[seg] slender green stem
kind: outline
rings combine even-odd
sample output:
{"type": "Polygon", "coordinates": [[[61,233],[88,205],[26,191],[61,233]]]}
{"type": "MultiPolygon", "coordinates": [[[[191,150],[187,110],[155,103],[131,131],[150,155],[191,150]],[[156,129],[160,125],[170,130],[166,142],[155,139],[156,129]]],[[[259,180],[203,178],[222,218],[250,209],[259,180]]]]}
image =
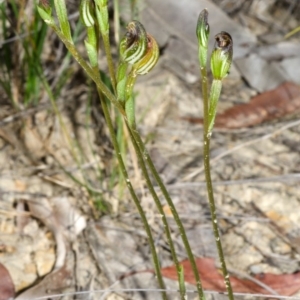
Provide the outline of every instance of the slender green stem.
{"type": "MultiPolygon", "coordinates": [[[[149,225],[145,214],[135,192],[133,188],[127,172],[117,140],[107,105],[103,96],[100,90],[98,88],[98,93],[100,98],[102,107],[113,145],[122,173],[124,177],[131,196],[137,208],[142,220],[148,239],[152,255],[155,271],[160,289],[165,289],[164,281],[162,277],[160,265],[156,250],[154,241],[151,230],[149,225]]],[[[167,296],[165,292],[162,292],[162,299],[167,300],[167,296]]]]}
{"type": "MultiPolygon", "coordinates": [[[[206,66],[204,67],[200,67],[201,74],[202,88],[203,106],[203,116],[209,116],[208,115],[209,105],[208,90],[208,86],[207,71],[206,66]]],[[[208,118],[206,118],[204,117],[203,123],[204,131],[208,131],[208,118]]]]}
{"type": "Polygon", "coordinates": [[[99,27],[102,38],[104,44],[104,48],[108,65],[109,72],[112,85],[113,89],[116,95],[116,79],[113,60],[112,57],[110,42],[109,37],[109,20],[108,11],[107,0],[105,1],[96,1],[96,10],[95,8],[97,22],[99,27]]]}
{"type": "MultiPolygon", "coordinates": [[[[178,278],[178,282],[180,282],[181,273],[182,273],[181,267],[179,263],[173,241],[171,235],[170,229],[164,210],[151,181],[146,165],[144,161],[144,152],[142,152],[136,140],[133,135],[133,129],[126,120],[126,123],[130,136],[133,145],[137,156],[139,160],[140,166],[142,170],[144,178],[145,178],[147,186],[155,202],[157,208],[161,216],[169,246],[171,251],[172,258],[176,268],[178,278]]],[[[181,298],[183,300],[185,299],[185,286],[179,285],[181,298]]]]}
{"type": "Polygon", "coordinates": [[[111,48],[109,39],[109,35],[108,33],[102,35],[104,46],[106,56],[107,60],[110,77],[114,92],[116,93],[116,88],[117,84],[116,81],[115,70],[111,52],[111,48]]]}
{"type": "Polygon", "coordinates": [[[222,271],[226,288],[227,290],[229,299],[232,300],[234,299],[233,293],[227,269],[220,237],[215,204],[210,169],[210,145],[211,131],[209,119],[209,111],[213,108],[209,105],[216,105],[220,94],[221,89],[219,83],[213,82],[210,103],[208,97],[208,86],[206,66],[200,68],[202,80],[203,111],[204,118],[203,127],[203,151],[205,174],[207,191],[208,195],[212,224],[215,239],[222,271]]]}
{"type": "Polygon", "coordinates": [[[131,129],[131,132],[136,142],[139,147],[141,152],[142,152],[152,174],[159,186],[169,206],[180,233],[182,240],[188,256],[189,261],[190,261],[196,282],[197,292],[198,290],[199,299],[205,299],[204,293],[198,269],[197,268],[196,262],[189,243],[185,230],[177,211],[175,206],[162,180],[159,175],[147,150],[137,130],[135,129],[131,129]]]}
{"type": "Polygon", "coordinates": [[[209,145],[211,133],[205,131],[204,136],[204,147],[203,149],[204,163],[206,182],[208,196],[209,200],[211,216],[213,229],[214,234],[221,266],[222,271],[224,278],[225,285],[227,290],[229,299],[232,300],[234,299],[233,293],[229,277],[229,273],[228,273],[225,260],[221,241],[219,231],[217,217],[216,208],[214,199],[213,188],[210,171],[210,147],[209,145]]]}

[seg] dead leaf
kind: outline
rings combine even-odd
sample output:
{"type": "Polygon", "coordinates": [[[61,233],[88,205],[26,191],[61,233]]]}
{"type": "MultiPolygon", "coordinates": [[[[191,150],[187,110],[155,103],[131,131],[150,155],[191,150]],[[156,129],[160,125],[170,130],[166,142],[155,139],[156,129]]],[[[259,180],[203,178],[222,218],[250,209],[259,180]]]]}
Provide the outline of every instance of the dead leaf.
{"type": "MultiPolygon", "coordinates": [[[[233,276],[229,276],[232,286],[234,292],[247,293],[254,294],[252,293],[271,294],[268,290],[262,286],[265,285],[279,294],[279,295],[290,296],[296,293],[300,288],[300,272],[293,274],[283,274],[279,275],[275,274],[261,274],[254,276],[254,280],[244,279],[233,276]],[[262,285],[255,282],[254,281],[259,281],[262,285]]],[[[215,267],[215,262],[213,258],[197,258],[196,262],[202,282],[203,288],[207,290],[212,290],[221,292],[225,291],[224,279],[220,270],[215,267]]],[[[190,263],[187,259],[179,263],[182,264],[184,269],[185,281],[191,284],[196,284],[190,263]]],[[[171,266],[172,267],[163,268],[162,271],[163,276],[177,281],[177,275],[175,267],[171,266]]]]}
{"type": "Polygon", "coordinates": [[[28,201],[29,210],[33,216],[39,219],[53,232],[56,242],[57,256],[55,266],[55,270],[63,266],[65,258],[67,252],[67,248],[66,241],[70,242],[74,241],[76,236],[86,227],[86,221],[84,217],[71,205],[70,200],[66,197],[57,197],[49,199],[45,198],[41,198],[37,201],[28,201]]]}
{"type": "Polygon", "coordinates": [[[27,201],[31,214],[42,221],[48,229],[52,231],[56,242],[56,260],[54,269],[50,274],[46,275],[42,281],[17,297],[16,300],[32,299],[58,293],[71,285],[73,279],[74,267],[74,259],[70,259],[71,255],[69,249],[69,242],[73,242],[78,234],[86,227],[86,220],[71,203],[70,199],[66,197],[57,197],[55,198],[41,198],[36,201],[27,201]]]}
{"type": "Polygon", "coordinates": [[[5,266],[0,263],[0,300],[8,300],[14,298],[15,295],[15,291],[13,282],[9,273],[5,266]]]}
{"type": "MultiPolygon", "coordinates": [[[[231,129],[242,128],[260,124],[267,121],[271,121],[294,113],[300,110],[300,87],[292,82],[286,82],[274,89],[263,93],[252,98],[250,102],[246,104],[237,105],[224,111],[223,113],[217,115],[214,127],[231,129]]],[[[203,123],[203,119],[197,118],[183,118],[192,123],[203,123]]]]}
{"type": "Polygon", "coordinates": [[[47,296],[49,300],[51,295],[56,295],[71,285],[72,280],[73,276],[73,272],[72,268],[75,266],[70,262],[66,261],[65,265],[49,274],[40,282],[38,284],[27,290],[14,299],[17,300],[24,300],[33,299],[47,296]]]}

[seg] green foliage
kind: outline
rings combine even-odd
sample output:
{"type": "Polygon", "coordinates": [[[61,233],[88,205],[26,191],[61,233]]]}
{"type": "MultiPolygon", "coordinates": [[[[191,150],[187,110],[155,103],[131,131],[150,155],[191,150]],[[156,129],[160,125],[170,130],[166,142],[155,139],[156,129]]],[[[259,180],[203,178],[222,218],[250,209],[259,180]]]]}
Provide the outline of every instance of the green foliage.
{"type": "Polygon", "coordinates": [[[47,26],[40,18],[37,9],[35,8],[31,17],[27,17],[24,13],[24,7],[16,1],[11,1],[0,5],[0,16],[4,40],[9,40],[11,36],[15,36],[15,40],[11,43],[4,43],[1,52],[1,75],[0,83],[11,101],[17,108],[21,103],[26,106],[37,103],[40,96],[41,80],[42,74],[41,57],[47,31],[47,26]],[[12,13],[9,18],[8,13],[9,9],[12,13]],[[16,78],[15,74],[22,75],[16,78]],[[16,91],[17,86],[17,93],[13,92],[13,88],[16,91]],[[23,56],[18,55],[23,51],[23,56]]]}

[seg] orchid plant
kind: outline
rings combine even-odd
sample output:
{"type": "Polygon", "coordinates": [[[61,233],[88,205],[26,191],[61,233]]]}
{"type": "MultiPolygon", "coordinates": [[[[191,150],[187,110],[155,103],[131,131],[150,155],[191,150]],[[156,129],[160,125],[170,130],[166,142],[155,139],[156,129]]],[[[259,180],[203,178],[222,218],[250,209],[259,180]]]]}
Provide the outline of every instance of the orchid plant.
{"type": "MultiPolygon", "coordinates": [[[[66,0],[53,0],[53,8],[47,0],[39,0],[38,10],[41,17],[55,32],[74,58],[96,85],[100,101],[121,171],[126,185],[139,213],[147,235],[159,288],[163,299],[168,299],[155,244],[151,229],[142,206],[132,184],[118,144],[111,116],[107,104],[108,100],[116,107],[128,130],[130,140],[135,150],[147,186],[152,196],[163,222],[165,232],[172,257],[176,267],[178,278],[180,299],[187,299],[184,278],[184,271],[179,262],[172,237],[170,228],[163,207],[151,180],[149,176],[153,176],[170,208],[177,226],[195,277],[199,299],[205,299],[204,292],[194,256],[181,219],[173,202],[149,155],[138,129],[135,116],[135,107],[133,91],[137,76],[147,74],[157,63],[159,56],[159,48],[154,37],[150,35],[139,21],[131,21],[127,26],[127,30],[119,45],[119,61],[116,69],[112,57],[109,36],[110,30],[109,26],[107,0],[81,0],[80,9],[80,19],[86,29],[87,37],[84,43],[88,59],[84,59],[77,49],[72,39],[72,34],[67,14],[66,0]],[[100,37],[102,39],[107,60],[110,79],[112,87],[112,92],[102,81],[99,72],[99,53],[100,37]],[[55,9],[57,22],[52,14],[55,9]]],[[[217,222],[209,164],[209,143],[213,128],[217,105],[221,90],[223,79],[229,71],[232,58],[232,39],[228,33],[222,32],[216,36],[216,44],[211,59],[211,67],[214,78],[211,89],[210,97],[208,97],[207,70],[206,72],[208,40],[209,36],[208,14],[207,10],[203,10],[199,16],[197,27],[197,34],[199,42],[199,59],[202,78],[202,87],[204,111],[204,158],[207,187],[213,222],[213,226],[226,286],[229,298],[233,299],[232,291],[222,249],[217,222]]]]}

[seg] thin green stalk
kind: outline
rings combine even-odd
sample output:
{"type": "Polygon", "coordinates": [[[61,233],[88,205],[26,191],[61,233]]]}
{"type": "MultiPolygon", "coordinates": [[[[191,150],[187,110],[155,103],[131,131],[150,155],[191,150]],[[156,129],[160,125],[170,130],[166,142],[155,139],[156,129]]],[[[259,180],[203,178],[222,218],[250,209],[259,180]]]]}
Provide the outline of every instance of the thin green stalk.
{"type": "Polygon", "coordinates": [[[108,34],[103,34],[102,37],[104,45],[104,48],[107,60],[109,71],[110,76],[114,92],[116,93],[116,86],[117,86],[115,74],[114,65],[111,52],[111,48],[108,34]]]}
{"type": "Polygon", "coordinates": [[[215,238],[217,248],[220,261],[225,284],[228,294],[229,300],[234,300],[233,292],[232,289],[229,277],[229,273],[228,273],[225,260],[221,241],[219,231],[215,203],[214,199],[213,188],[210,171],[210,139],[211,135],[208,131],[204,131],[203,137],[204,141],[203,153],[206,183],[207,190],[211,215],[213,230],[215,238]]]}
{"type": "MultiPolygon", "coordinates": [[[[116,111],[113,111],[117,113],[115,117],[115,122],[117,130],[117,139],[121,151],[122,157],[126,157],[127,152],[128,148],[128,137],[125,131],[125,124],[124,124],[122,116],[115,110],[116,111]]],[[[121,183],[119,187],[119,195],[120,199],[122,198],[125,186],[122,182],[122,176],[123,178],[122,172],[118,169],[120,168],[116,168],[115,171],[119,178],[114,177],[111,184],[115,184],[116,181],[119,181],[121,183]]],[[[127,167],[126,161],[123,162],[126,164],[127,167]]]]}
{"type": "MultiPolygon", "coordinates": [[[[106,121],[117,157],[121,170],[126,181],[126,183],[132,198],[137,208],[142,220],[148,239],[152,255],[155,271],[157,278],[160,289],[165,289],[165,287],[161,272],[159,260],[156,252],[154,240],[145,214],[130,181],[122,156],[116,137],[112,122],[107,105],[102,95],[102,91],[98,89],[98,93],[100,98],[102,107],[106,121]]],[[[162,299],[167,300],[166,292],[162,292],[162,299]]]]}
{"type": "Polygon", "coordinates": [[[101,1],[96,1],[96,8],[95,10],[97,22],[100,30],[104,46],[110,77],[114,92],[116,93],[116,85],[117,87],[116,81],[115,70],[113,61],[109,37],[109,29],[108,10],[107,1],[99,0],[101,1]]]}
{"type": "MultiPolygon", "coordinates": [[[[201,77],[202,92],[203,102],[203,116],[208,116],[208,109],[209,111],[208,102],[208,86],[207,71],[206,67],[200,67],[201,77]]],[[[208,118],[204,118],[203,122],[204,132],[208,131],[208,118]]]]}
{"type": "MultiPolygon", "coordinates": [[[[182,268],[179,263],[173,241],[171,235],[170,229],[164,210],[151,181],[146,165],[144,161],[143,153],[132,133],[134,129],[130,127],[129,123],[126,120],[126,123],[130,136],[133,145],[137,156],[148,188],[155,202],[157,208],[162,219],[166,236],[170,247],[172,258],[176,268],[178,279],[179,283],[182,276],[182,268]]],[[[185,299],[185,285],[179,285],[181,298],[183,300],[185,299]]]]}
{"type": "MultiPolygon", "coordinates": [[[[210,165],[210,144],[211,132],[213,124],[214,116],[210,116],[209,112],[213,110],[216,111],[216,105],[218,101],[220,94],[222,85],[221,80],[213,80],[213,82],[209,102],[210,106],[208,111],[208,99],[207,94],[203,96],[204,125],[203,136],[203,147],[204,167],[205,171],[206,185],[208,196],[213,230],[219,257],[220,262],[225,284],[228,294],[229,300],[234,300],[233,293],[226,264],[221,241],[218,224],[215,202],[214,198],[213,187],[211,178],[210,165]],[[213,118],[211,126],[211,121],[208,120],[213,118]]],[[[202,77],[202,85],[205,84],[203,78],[205,77],[202,77]]],[[[206,83],[207,86],[207,80],[206,83]]]]}
{"type": "Polygon", "coordinates": [[[169,206],[173,216],[178,228],[185,248],[188,256],[189,261],[190,261],[196,282],[197,292],[198,290],[199,299],[205,299],[205,297],[200,277],[199,272],[197,268],[196,262],[189,243],[185,230],[177,211],[175,206],[162,180],[159,175],[147,150],[137,130],[135,129],[130,129],[131,132],[136,142],[139,147],[141,152],[142,152],[152,174],[159,186],[169,206]]]}
{"type": "Polygon", "coordinates": [[[211,131],[213,126],[214,116],[210,116],[209,112],[211,112],[213,108],[215,113],[216,107],[220,94],[222,85],[221,80],[214,80],[212,85],[211,92],[211,97],[212,98],[208,99],[208,85],[206,68],[201,68],[202,82],[203,110],[204,120],[203,125],[203,149],[204,165],[207,191],[211,216],[213,230],[219,257],[220,262],[225,284],[228,294],[229,300],[234,300],[233,293],[227,269],[224,255],[220,236],[219,231],[216,209],[214,198],[213,189],[210,170],[210,147],[211,131]]]}
{"type": "Polygon", "coordinates": [[[228,294],[230,300],[234,299],[231,285],[224,256],[219,231],[217,217],[210,171],[210,140],[216,114],[217,105],[220,95],[222,85],[222,81],[227,75],[230,68],[232,57],[232,38],[227,32],[221,32],[215,36],[216,42],[211,59],[211,67],[214,78],[209,99],[208,94],[207,65],[207,59],[208,41],[210,29],[208,21],[208,11],[205,9],[200,12],[197,25],[196,32],[198,40],[199,50],[198,54],[199,58],[202,88],[203,104],[203,150],[204,164],[206,183],[213,229],[215,239],[225,284],[228,294]]]}

